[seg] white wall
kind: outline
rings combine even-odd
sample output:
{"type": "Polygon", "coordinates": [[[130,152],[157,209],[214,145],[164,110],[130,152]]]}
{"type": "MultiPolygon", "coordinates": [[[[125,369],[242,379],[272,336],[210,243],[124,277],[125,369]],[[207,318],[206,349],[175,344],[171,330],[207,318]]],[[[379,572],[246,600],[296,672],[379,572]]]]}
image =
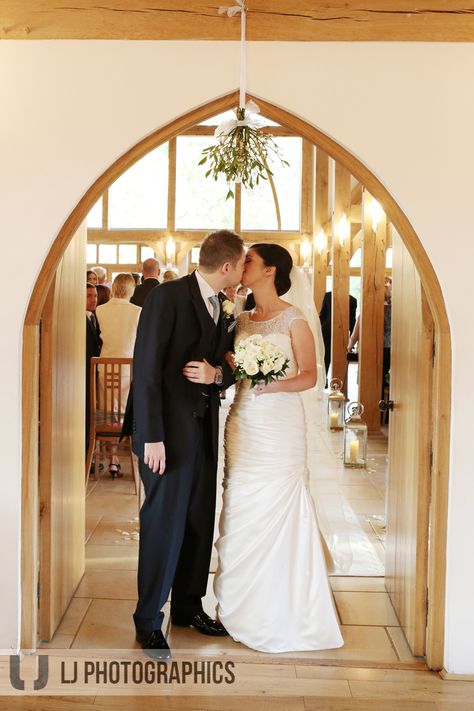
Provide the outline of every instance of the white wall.
{"type": "MultiPolygon", "coordinates": [[[[471,362],[474,347],[472,299],[469,292],[474,254],[472,228],[472,190],[474,95],[470,89],[474,65],[474,45],[411,43],[263,43],[249,45],[249,91],[293,112],[322,129],[364,161],[394,195],[416,229],[437,272],[446,301],[453,337],[453,426],[449,521],[446,653],[445,665],[449,672],[474,673],[474,623],[473,524],[474,479],[470,462],[472,440],[467,423],[471,418],[469,402],[474,394],[471,362]]],[[[0,648],[16,648],[19,637],[19,595],[21,331],[28,300],[41,265],[61,225],[89,186],[114,160],[137,141],[176,116],[238,87],[238,45],[233,43],[73,42],[4,42],[0,44],[0,233],[3,263],[17,267],[1,307],[4,338],[0,352],[0,389],[2,399],[0,459],[3,471],[0,562],[2,574],[0,648]]]]}

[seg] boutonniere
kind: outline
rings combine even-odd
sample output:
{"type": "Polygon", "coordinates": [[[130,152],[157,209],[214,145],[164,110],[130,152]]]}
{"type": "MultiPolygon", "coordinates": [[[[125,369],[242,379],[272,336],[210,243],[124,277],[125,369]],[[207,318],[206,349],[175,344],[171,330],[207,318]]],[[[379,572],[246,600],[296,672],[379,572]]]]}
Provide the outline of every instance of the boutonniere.
{"type": "Polygon", "coordinates": [[[224,299],[226,300],[222,301],[221,306],[224,318],[227,322],[233,319],[234,310],[235,308],[235,304],[231,301],[228,299],[224,299]]]}

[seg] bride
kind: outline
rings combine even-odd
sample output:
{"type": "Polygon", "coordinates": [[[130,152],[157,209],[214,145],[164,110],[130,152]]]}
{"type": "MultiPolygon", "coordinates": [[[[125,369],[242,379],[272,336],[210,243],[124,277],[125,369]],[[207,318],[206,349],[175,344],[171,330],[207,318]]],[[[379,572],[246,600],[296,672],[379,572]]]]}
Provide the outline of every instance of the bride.
{"type": "Polygon", "coordinates": [[[278,346],[291,361],[284,377],[267,385],[262,384],[250,389],[248,380],[240,385],[226,422],[223,508],[219,524],[220,536],[216,544],[219,556],[219,566],[215,576],[214,589],[218,602],[217,615],[233,639],[257,650],[270,653],[328,649],[343,646],[343,641],[336,617],[314,505],[309,491],[306,458],[306,422],[301,392],[315,387],[317,369],[313,334],[302,312],[279,297],[290,291],[292,259],[287,250],[277,244],[255,244],[247,253],[242,283],[253,290],[256,303],[254,311],[241,313],[237,319],[236,342],[257,333],[278,346]]]}

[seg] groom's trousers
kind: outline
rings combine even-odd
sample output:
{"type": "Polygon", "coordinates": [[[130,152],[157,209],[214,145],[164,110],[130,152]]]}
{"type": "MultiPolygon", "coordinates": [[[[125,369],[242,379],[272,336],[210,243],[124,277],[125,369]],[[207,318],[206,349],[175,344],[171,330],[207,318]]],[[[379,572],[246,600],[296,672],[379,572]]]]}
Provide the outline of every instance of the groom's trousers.
{"type": "Polygon", "coordinates": [[[214,531],[217,462],[213,451],[210,410],[206,410],[204,417],[195,417],[184,437],[178,422],[174,423],[175,432],[165,441],[166,467],[164,475],[155,474],[140,460],[140,472],[145,491],[145,500],[140,512],[140,535],[138,577],[138,602],[134,617],[136,628],[149,631],[160,629],[163,619],[162,609],[172,588],[171,609],[182,617],[191,617],[202,608],[201,600],[206,593],[214,531]]]}

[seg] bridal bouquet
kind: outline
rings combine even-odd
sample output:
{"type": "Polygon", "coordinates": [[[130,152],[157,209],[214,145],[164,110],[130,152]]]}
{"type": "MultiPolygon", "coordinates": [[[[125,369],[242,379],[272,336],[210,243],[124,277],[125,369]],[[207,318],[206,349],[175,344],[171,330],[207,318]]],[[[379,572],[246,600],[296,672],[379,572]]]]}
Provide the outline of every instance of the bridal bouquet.
{"type": "Polygon", "coordinates": [[[259,382],[263,381],[267,384],[283,376],[289,365],[289,360],[274,344],[267,340],[263,339],[262,334],[256,334],[240,341],[236,347],[234,358],[236,367],[234,373],[236,379],[240,380],[249,379],[251,382],[250,387],[252,388],[259,382]]]}

